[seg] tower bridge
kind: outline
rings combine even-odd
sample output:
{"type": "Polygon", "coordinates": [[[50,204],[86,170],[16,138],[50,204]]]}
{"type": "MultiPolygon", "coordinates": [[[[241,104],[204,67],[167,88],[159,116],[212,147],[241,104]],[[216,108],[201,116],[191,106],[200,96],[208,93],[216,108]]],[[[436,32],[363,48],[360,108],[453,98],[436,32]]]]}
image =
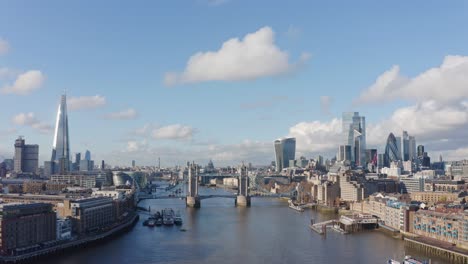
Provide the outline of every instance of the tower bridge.
{"type": "MultiPolygon", "coordinates": [[[[162,195],[146,194],[140,194],[138,201],[149,199],[184,199],[187,207],[200,208],[201,206],[201,200],[212,198],[225,198],[234,199],[236,206],[249,207],[251,204],[251,196],[259,197],[272,198],[291,197],[292,193],[277,194],[268,192],[264,190],[259,190],[257,181],[248,176],[248,172],[247,168],[243,163],[238,170],[238,174],[201,174],[199,166],[193,162],[188,164],[188,175],[186,179],[178,184],[180,185],[187,185],[186,193],[177,195],[169,194],[162,195]],[[220,178],[231,177],[238,177],[238,192],[231,194],[215,194],[199,195],[199,185],[203,182],[207,183],[210,179],[222,177],[220,178]],[[251,182],[256,187],[257,191],[252,191],[250,187],[251,182]]],[[[174,185],[172,189],[173,189],[178,187],[174,185]]]]}
{"type": "MultiPolygon", "coordinates": [[[[199,178],[199,166],[193,162],[188,166],[188,184],[186,200],[186,206],[189,207],[199,208],[201,205],[201,198],[210,198],[214,196],[207,197],[203,197],[199,196],[198,192],[199,178]]],[[[247,207],[250,206],[250,202],[251,200],[249,192],[249,179],[247,175],[247,167],[243,164],[238,171],[239,171],[238,178],[238,192],[237,196],[232,195],[233,198],[236,198],[235,202],[237,206],[243,206],[247,207]]],[[[211,175],[206,177],[215,177],[220,175],[211,175]]],[[[230,198],[231,195],[226,195],[225,197],[230,198]]],[[[233,175],[228,175],[231,177],[233,175]]],[[[221,197],[220,195],[216,197],[221,197]]]]}

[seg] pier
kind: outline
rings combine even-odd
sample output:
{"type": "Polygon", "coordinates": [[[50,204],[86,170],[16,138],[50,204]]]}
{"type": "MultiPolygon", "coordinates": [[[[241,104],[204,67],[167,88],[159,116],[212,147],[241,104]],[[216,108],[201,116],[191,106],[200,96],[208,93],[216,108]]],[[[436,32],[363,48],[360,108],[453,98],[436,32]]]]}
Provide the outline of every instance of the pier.
{"type": "Polygon", "coordinates": [[[326,230],[328,226],[332,226],[336,224],[337,220],[330,220],[322,222],[317,223],[313,223],[312,224],[313,220],[311,220],[311,225],[309,225],[310,228],[319,234],[323,235],[326,234],[326,230]]]}
{"type": "Polygon", "coordinates": [[[330,220],[314,224],[311,220],[310,228],[320,234],[326,234],[326,227],[332,227],[336,231],[342,234],[346,234],[360,231],[364,229],[369,229],[377,227],[377,219],[370,215],[364,214],[359,214],[355,215],[351,215],[341,216],[339,220],[330,220]]]}

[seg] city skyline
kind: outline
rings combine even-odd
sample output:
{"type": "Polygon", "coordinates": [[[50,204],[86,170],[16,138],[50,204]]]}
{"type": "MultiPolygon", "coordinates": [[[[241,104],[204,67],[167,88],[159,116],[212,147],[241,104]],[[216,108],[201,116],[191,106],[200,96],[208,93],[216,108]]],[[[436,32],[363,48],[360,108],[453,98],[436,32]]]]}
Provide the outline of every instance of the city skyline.
{"type": "Polygon", "coordinates": [[[273,140],[279,137],[295,137],[297,141],[297,156],[314,157],[318,154],[331,158],[342,144],[342,112],[355,111],[366,117],[366,148],[376,148],[382,154],[389,132],[399,136],[405,131],[416,138],[434,160],[441,154],[445,160],[468,158],[468,140],[464,134],[468,126],[468,91],[466,87],[468,71],[468,38],[463,26],[468,22],[463,13],[467,3],[392,3],[380,4],[366,2],[364,11],[347,12],[352,6],[349,2],[339,7],[329,4],[298,1],[292,10],[287,4],[270,3],[265,12],[258,12],[258,3],[247,9],[247,3],[231,0],[215,5],[208,1],[161,3],[146,3],[140,7],[114,9],[112,13],[105,13],[107,2],[96,3],[92,12],[87,3],[65,5],[57,4],[55,13],[42,9],[38,3],[31,3],[25,11],[22,3],[0,4],[0,101],[4,107],[4,113],[0,118],[0,155],[5,158],[13,157],[13,142],[20,134],[30,143],[40,145],[40,164],[49,159],[57,101],[65,88],[68,95],[72,153],[91,150],[96,160],[106,160],[106,164],[129,165],[133,159],[143,165],[156,165],[160,156],[163,166],[182,165],[188,160],[207,163],[211,158],[215,164],[238,164],[243,160],[266,165],[275,159],[273,140]],[[244,56],[231,67],[214,67],[217,58],[227,61],[240,54],[244,56]],[[260,19],[234,22],[225,20],[225,16],[239,16],[245,13],[260,19]],[[249,47],[255,47],[252,52],[268,52],[269,56],[253,61],[257,54],[240,52],[249,47]],[[177,16],[177,21],[169,16],[181,12],[186,16],[177,16]]]}

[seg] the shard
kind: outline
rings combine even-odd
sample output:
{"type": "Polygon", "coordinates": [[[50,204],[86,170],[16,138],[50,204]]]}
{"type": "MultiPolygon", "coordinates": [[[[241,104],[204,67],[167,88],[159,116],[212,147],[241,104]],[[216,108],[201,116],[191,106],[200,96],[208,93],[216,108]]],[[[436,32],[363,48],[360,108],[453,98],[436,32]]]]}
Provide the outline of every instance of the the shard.
{"type": "Polygon", "coordinates": [[[70,159],[69,133],[68,126],[68,120],[66,100],[66,95],[64,94],[61,99],[58,109],[55,129],[51,161],[55,168],[52,170],[55,172],[61,173],[69,171],[70,159]]]}

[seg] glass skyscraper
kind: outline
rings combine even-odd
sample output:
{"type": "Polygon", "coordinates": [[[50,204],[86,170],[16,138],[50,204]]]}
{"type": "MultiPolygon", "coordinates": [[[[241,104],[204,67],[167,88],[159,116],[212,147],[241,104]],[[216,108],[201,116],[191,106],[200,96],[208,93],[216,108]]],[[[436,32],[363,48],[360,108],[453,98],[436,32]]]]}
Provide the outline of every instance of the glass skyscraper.
{"type": "Polygon", "coordinates": [[[416,141],[414,136],[409,136],[409,144],[408,142],[409,148],[409,159],[411,160],[415,160],[417,158],[416,141]]]}
{"type": "Polygon", "coordinates": [[[86,150],[85,155],[85,160],[89,160],[87,161],[91,160],[91,154],[89,150],[86,150]]]}
{"type": "Polygon", "coordinates": [[[359,112],[343,112],[342,117],[342,130],[344,141],[344,145],[348,145],[351,146],[351,161],[360,166],[365,166],[366,161],[365,157],[366,145],[366,134],[365,117],[359,115],[359,112]]]}
{"type": "Polygon", "coordinates": [[[70,170],[70,154],[69,137],[68,120],[66,100],[66,95],[62,95],[60,103],[58,109],[55,129],[52,154],[51,160],[54,167],[53,172],[65,172],[70,170]]]}
{"type": "Polygon", "coordinates": [[[396,138],[393,133],[390,133],[387,139],[387,143],[385,148],[384,161],[384,166],[389,167],[391,162],[400,160],[400,157],[398,145],[396,138]]]}
{"type": "Polygon", "coordinates": [[[276,170],[277,172],[281,172],[283,168],[285,168],[289,167],[289,161],[291,160],[295,160],[296,139],[294,138],[286,138],[282,139],[279,139],[274,141],[275,152],[276,158],[276,170]]]}

